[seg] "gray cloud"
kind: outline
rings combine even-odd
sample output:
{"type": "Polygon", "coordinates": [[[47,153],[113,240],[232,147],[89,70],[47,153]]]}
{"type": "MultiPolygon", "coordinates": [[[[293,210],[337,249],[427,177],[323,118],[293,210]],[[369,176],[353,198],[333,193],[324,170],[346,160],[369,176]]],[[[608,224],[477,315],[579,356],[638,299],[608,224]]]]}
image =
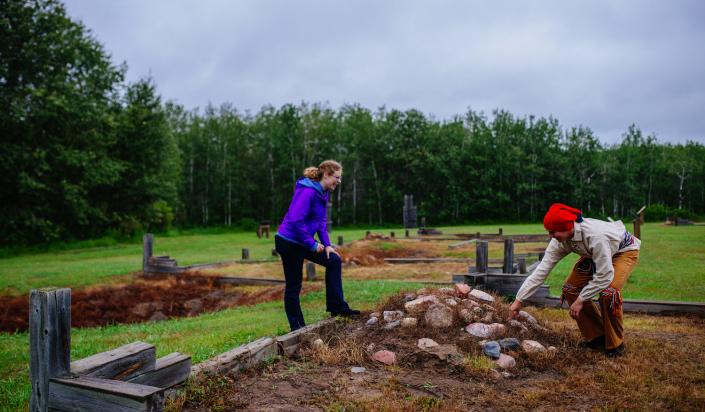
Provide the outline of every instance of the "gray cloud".
{"type": "Polygon", "coordinates": [[[68,14],[83,21],[118,62],[127,61],[129,81],[151,74],[163,96],[191,108],[231,101],[240,110],[258,111],[263,105],[307,102],[327,102],[335,108],[345,103],[358,103],[373,110],[381,106],[400,109],[416,108],[443,120],[470,108],[488,113],[499,107],[518,115],[555,116],[564,127],[588,125],[604,142],[615,143],[631,123],[636,123],[645,134],[654,134],[662,141],[682,142],[687,139],[705,142],[705,25],[705,3],[698,1],[503,1],[376,1],[270,0],[214,1],[68,0],[68,14]]]}

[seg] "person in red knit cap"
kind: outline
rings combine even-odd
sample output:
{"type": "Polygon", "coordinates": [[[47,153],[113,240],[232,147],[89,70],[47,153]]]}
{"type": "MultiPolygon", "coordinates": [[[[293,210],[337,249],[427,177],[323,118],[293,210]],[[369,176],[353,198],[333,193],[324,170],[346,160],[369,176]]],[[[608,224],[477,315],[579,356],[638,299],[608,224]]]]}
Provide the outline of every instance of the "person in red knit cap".
{"type": "Polygon", "coordinates": [[[570,316],[576,321],[582,335],[585,339],[580,346],[598,350],[604,350],[608,357],[621,356],[625,351],[621,291],[638,260],[641,241],[628,232],[621,221],[609,222],[583,217],[581,210],[556,202],[549,209],[544,218],[544,226],[551,238],[543,259],[533,273],[526,279],[517,293],[516,298],[510,307],[510,318],[516,318],[523,305],[542,284],[557,262],[572,252],[581,256],[563,285],[562,300],[568,301],[570,316]]]}

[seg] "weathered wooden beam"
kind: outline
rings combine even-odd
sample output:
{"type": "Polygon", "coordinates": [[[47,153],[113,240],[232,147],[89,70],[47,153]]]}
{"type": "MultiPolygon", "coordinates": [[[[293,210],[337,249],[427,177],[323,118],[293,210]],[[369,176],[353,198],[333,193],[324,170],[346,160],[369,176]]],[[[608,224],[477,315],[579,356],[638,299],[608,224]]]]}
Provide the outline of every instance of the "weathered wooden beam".
{"type": "Polygon", "coordinates": [[[504,254],[503,273],[513,273],[514,271],[513,265],[514,259],[514,239],[508,238],[504,240],[504,254]]]}
{"type": "Polygon", "coordinates": [[[478,240],[476,239],[467,239],[469,240],[464,240],[459,242],[453,243],[449,245],[448,246],[449,249],[453,249],[461,247],[465,245],[474,243],[478,240]]]}
{"type": "Polygon", "coordinates": [[[50,380],[48,402],[52,411],[99,411],[103,412],[163,411],[164,405],[164,388],[150,386],[114,380],[83,376],[72,378],[54,378],[50,380]]]}
{"type": "Polygon", "coordinates": [[[284,284],[285,280],[282,279],[256,278],[238,277],[224,276],[222,277],[214,277],[217,283],[221,284],[242,285],[271,285],[284,284]]]}
{"type": "Polygon", "coordinates": [[[242,260],[249,260],[250,253],[248,248],[242,248],[242,260]]]}
{"type": "Polygon", "coordinates": [[[305,268],[306,266],[306,280],[309,281],[315,281],[316,279],[316,264],[313,262],[307,262],[305,268]]]}
{"type": "Polygon", "coordinates": [[[329,318],[315,324],[306,326],[297,330],[275,338],[278,348],[279,354],[283,356],[290,356],[299,350],[301,343],[307,342],[320,336],[324,336],[336,327],[335,319],[329,318]]]}
{"type": "Polygon", "coordinates": [[[148,371],[154,370],[156,361],[156,351],[154,346],[144,342],[137,341],[112,350],[99,353],[77,361],[71,362],[71,374],[79,376],[86,376],[109,379],[122,380],[128,380],[136,376],[144,373],[148,371]]]}
{"type": "Polygon", "coordinates": [[[175,352],[156,360],[155,369],[141,374],[129,379],[129,382],[145,385],[154,386],[162,388],[168,388],[183,383],[189,376],[191,368],[191,357],[177,352],[175,352]]]}
{"type": "Polygon", "coordinates": [[[269,358],[277,355],[277,344],[271,337],[264,337],[255,341],[238,347],[191,367],[191,374],[197,376],[206,373],[221,373],[234,372],[249,368],[269,358]]]}
{"type": "MultiPolygon", "coordinates": [[[[631,299],[624,299],[622,306],[624,312],[642,313],[651,314],[693,314],[705,316],[705,303],[699,302],[658,301],[635,300],[631,299]]],[[[554,307],[561,307],[561,297],[541,297],[533,296],[527,301],[541,306],[554,307]]]]}
{"type": "Polygon", "coordinates": [[[70,367],[70,352],[71,292],[69,288],[46,288],[31,291],[29,302],[29,333],[30,369],[29,374],[32,387],[30,398],[30,412],[46,411],[48,406],[49,382],[51,378],[68,375],[70,367]]]}
{"type": "Polygon", "coordinates": [[[153,255],[153,243],[154,239],[153,234],[148,233],[143,236],[143,273],[149,273],[149,260],[153,255]]]}
{"type": "Polygon", "coordinates": [[[384,263],[397,264],[403,264],[426,263],[448,263],[455,262],[468,263],[473,260],[470,258],[384,258],[384,263]]]}
{"type": "Polygon", "coordinates": [[[488,271],[488,242],[480,240],[476,245],[476,255],[475,264],[477,272],[484,273],[488,271]]]}

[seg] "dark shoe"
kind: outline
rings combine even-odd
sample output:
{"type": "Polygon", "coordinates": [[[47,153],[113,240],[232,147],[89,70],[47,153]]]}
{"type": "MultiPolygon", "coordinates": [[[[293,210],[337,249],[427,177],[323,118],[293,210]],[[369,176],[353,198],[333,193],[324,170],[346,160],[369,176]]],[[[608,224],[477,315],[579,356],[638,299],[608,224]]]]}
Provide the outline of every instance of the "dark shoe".
{"type": "Polygon", "coordinates": [[[626,347],[624,343],[623,343],[618,346],[618,347],[611,349],[605,351],[605,353],[606,357],[611,358],[621,357],[621,356],[625,355],[626,351],[626,347]]]}
{"type": "Polygon", "coordinates": [[[360,315],[362,313],[358,310],[348,309],[344,311],[337,311],[331,312],[331,316],[333,317],[337,316],[348,317],[355,317],[360,315]]]}
{"type": "Polygon", "coordinates": [[[579,347],[584,349],[599,350],[603,350],[605,347],[605,339],[604,335],[603,335],[588,341],[584,341],[579,344],[579,347]]]}

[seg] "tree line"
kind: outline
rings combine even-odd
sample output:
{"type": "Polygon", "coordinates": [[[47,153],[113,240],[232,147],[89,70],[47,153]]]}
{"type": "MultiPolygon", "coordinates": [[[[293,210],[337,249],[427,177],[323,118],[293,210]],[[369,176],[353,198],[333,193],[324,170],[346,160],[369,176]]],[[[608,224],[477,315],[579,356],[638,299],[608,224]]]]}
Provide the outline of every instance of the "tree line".
{"type": "Polygon", "coordinates": [[[441,121],[416,110],[370,109],[350,104],[336,109],[318,103],[264,107],[255,114],[243,113],[230,104],[190,110],[162,99],[150,78],[130,84],[125,81],[126,65],[114,65],[100,43],[79,23],[71,20],[60,2],[51,0],[29,1],[12,0],[0,9],[0,134],[2,141],[0,156],[0,234],[3,244],[29,244],[113,234],[127,236],[146,230],[162,230],[172,226],[249,226],[262,220],[278,223],[288,207],[294,184],[305,167],[333,157],[344,165],[343,182],[332,196],[334,225],[401,224],[403,195],[412,193],[420,215],[433,225],[485,221],[539,221],[550,202],[561,201],[583,209],[590,216],[628,217],[643,205],[648,205],[647,217],[660,220],[673,213],[686,217],[705,214],[705,146],[699,143],[673,144],[659,142],[655,136],[644,136],[635,124],[626,129],[619,144],[604,146],[588,127],[563,127],[556,118],[520,117],[500,109],[488,115],[472,110],[441,121]]]}

